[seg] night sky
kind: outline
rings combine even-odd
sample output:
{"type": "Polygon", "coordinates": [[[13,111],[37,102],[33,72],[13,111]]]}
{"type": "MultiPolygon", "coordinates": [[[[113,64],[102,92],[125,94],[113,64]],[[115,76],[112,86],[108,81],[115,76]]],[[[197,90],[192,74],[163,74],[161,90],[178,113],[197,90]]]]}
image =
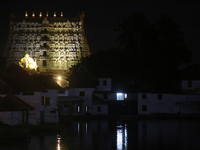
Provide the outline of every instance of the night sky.
{"type": "Polygon", "coordinates": [[[165,14],[173,18],[176,22],[180,24],[185,34],[184,38],[189,49],[191,49],[193,53],[192,62],[194,63],[196,62],[200,64],[200,11],[198,1],[188,0],[123,0],[70,0],[51,0],[47,1],[39,0],[8,0],[5,2],[1,2],[0,6],[1,6],[0,14],[1,20],[0,27],[0,49],[2,50],[6,40],[7,35],[9,31],[9,20],[11,12],[23,16],[26,11],[30,14],[34,11],[37,15],[40,11],[44,13],[49,12],[49,13],[58,12],[58,13],[63,12],[64,16],[67,14],[71,16],[75,16],[85,12],[85,33],[87,38],[91,53],[93,54],[102,49],[106,49],[112,47],[118,47],[118,42],[117,44],[116,39],[119,33],[115,32],[114,31],[118,23],[122,22],[123,18],[126,18],[130,13],[136,11],[143,12],[147,15],[147,19],[151,24],[161,14],[165,14]]]}

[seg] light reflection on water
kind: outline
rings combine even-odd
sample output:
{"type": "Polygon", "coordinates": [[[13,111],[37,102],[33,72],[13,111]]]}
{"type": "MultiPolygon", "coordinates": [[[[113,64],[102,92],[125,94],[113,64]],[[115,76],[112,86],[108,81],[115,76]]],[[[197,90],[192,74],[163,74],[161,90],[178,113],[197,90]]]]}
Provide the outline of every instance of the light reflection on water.
{"type": "Polygon", "coordinates": [[[63,129],[61,132],[44,132],[32,133],[30,141],[25,141],[21,140],[17,141],[10,140],[7,142],[0,142],[0,150],[5,150],[9,149],[14,150],[81,150],[133,150],[146,150],[150,149],[159,150],[161,149],[166,150],[171,149],[169,150],[181,149],[185,150],[190,149],[196,150],[196,149],[200,150],[200,127],[200,120],[144,120],[127,122],[127,121],[120,122],[103,120],[90,120],[86,121],[76,121],[62,125],[63,129]]]}
{"type": "Polygon", "coordinates": [[[117,140],[116,142],[117,148],[117,150],[127,150],[127,124],[121,125],[123,124],[121,124],[117,126],[117,134],[116,132],[117,136],[117,140]]]}

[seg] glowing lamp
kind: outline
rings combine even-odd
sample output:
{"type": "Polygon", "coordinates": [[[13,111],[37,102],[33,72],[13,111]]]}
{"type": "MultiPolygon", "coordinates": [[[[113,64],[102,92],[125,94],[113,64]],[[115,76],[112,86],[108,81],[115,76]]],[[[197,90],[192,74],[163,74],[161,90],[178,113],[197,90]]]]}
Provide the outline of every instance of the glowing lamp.
{"type": "Polygon", "coordinates": [[[61,17],[63,17],[63,12],[61,12],[61,17]]]}
{"type": "Polygon", "coordinates": [[[25,17],[28,17],[27,11],[25,14],[25,17]]]}
{"type": "Polygon", "coordinates": [[[35,17],[35,15],[33,11],[32,17],[35,17]]]}
{"type": "Polygon", "coordinates": [[[39,16],[42,17],[42,13],[40,12],[39,16]]]}
{"type": "Polygon", "coordinates": [[[46,17],[48,17],[48,13],[47,11],[46,17]]]}
{"type": "Polygon", "coordinates": [[[61,77],[59,75],[58,80],[61,80],[61,77]]]}
{"type": "Polygon", "coordinates": [[[54,17],[56,17],[56,12],[54,12],[54,17]]]}

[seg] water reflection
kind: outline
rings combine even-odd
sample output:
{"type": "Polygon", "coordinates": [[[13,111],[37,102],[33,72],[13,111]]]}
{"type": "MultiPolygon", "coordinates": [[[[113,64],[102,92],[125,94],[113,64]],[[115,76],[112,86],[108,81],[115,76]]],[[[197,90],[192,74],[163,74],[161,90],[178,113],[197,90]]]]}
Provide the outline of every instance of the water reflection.
{"type": "Polygon", "coordinates": [[[117,147],[117,150],[127,150],[127,124],[121,125],[123,124],[121,124],[117,126],[117,139],[116,143],[117,147]]]}
{"type": "Polygon", "coordinates": [[[193,150],[200,149],[200,127],[200,120],[144,120],[127,122],[127,121],[120,122],[104,120],[88,120],[86,121],[76,121],[69,123],[63,124],[63,129],[60,133],[50,132],[44,132],[32,133],[30,141],[25,141],[21,140],[16,142],[13,140],[9,140],[9,142],[2,142],[2,138],[0,145],[0,150],[12,149],[13,150],[42,150],[46,149],[51,150],[78,150],[82,149],[93,150],[133,150],[131,149],[140,150],[149,150],[147,149],[162,150],[193,149],[193,150]]]}
{"type": "Polygon", "coordinates": [[[61,150],[60,139],[61,141],[61,137],[58,133],[57,136],[57,150],[61,150]]]}

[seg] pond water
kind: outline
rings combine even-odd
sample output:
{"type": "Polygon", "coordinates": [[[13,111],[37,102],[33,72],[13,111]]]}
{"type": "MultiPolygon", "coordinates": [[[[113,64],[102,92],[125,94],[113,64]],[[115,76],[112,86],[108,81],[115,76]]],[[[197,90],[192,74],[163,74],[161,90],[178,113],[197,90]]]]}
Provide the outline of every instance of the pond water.
{"type": "Polygon", "coordinates": [[[200,150],[200,120],[150,120],[128,121],[119,121],[97,120],[91,120],[89,121],[74,121],[70,123],[62,124],[62,131],[58,132],[48,132],[32,133],[30,140],[26,141],[19,140],[15,141],[11,140],[6,142],[0,142],[0,150],[149,150],[178,150],[200,150]]]}

